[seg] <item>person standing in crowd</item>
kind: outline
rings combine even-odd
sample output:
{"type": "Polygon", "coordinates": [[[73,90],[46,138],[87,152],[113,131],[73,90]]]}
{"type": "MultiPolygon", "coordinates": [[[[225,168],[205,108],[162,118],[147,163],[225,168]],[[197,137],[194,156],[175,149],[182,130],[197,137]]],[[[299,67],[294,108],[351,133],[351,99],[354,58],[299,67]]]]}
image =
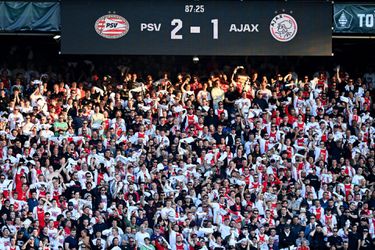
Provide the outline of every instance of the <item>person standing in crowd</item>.
{"type": "MultiPolygon", "coordinates": [[[[251,69],[253,73],[249,77],[244,67],[236,67],[228,83],[228,68],[221,72],[205,72],[192,77],[186,72],[179,73],[175,82],[172,74],[164,74],[159,81],[151,74],[144,75],[134,71],[122,72],[115,67],[104,74],[89,70],[76,79],[76,75],[58,71],[49,73],[41,78],[4,75],[0,84],[0,244],[5,249],[157,249],[187,250],[198,249],[236,249],[261,250],[294,249],[375,249],[375,144],[374,109],[371,76],[368,72],[363,79],[339,70],[335,72],[319,71],[314,78],[313,72],[299,81],[296,73],[291,71],[284,77],[281,72],[251,69]]],[[[100,72],[106,68],[99,65],[100,72]]]]}

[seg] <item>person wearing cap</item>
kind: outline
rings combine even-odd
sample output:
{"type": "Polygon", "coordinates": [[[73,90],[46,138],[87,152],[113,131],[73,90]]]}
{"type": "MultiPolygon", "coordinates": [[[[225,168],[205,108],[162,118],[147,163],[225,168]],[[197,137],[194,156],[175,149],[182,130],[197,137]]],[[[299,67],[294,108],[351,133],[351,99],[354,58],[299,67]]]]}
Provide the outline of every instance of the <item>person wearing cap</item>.
{"type": "Polygon", "coordinates": [[[70,201],[67,204],[67,209],[64,210],[63,215],[70,218],[74,220],[77,220],[79,217],[79,213],[78,211],[74,209],[74,203],[70,201]]]}
{"type": "Polygon", "coordinates": [[[231,130],[230,134],[227,135],[225,139],[225,145],[232,146],[234,146],[237,136],[236,131],[236,127],[232,126],[231,129],[231,130]]]}
{"type": "Polygon", "coordinates": [[[91,249],[96,250],[102,250],[106,249],[106,244],[105,240],[99,237],[98,237],[92,240],[92,242],[93,248],[91,249]]]}
{"type": "Polygon", "coordinates": [[[361,246],[360,244],[361,249],[372,249],[373,245],[374,247],[374,242],[372,238],[371,240],[371,235],[369,234],[369,230],[366,228],[364,228],[363,231],[363,235],[361,239],[361,246]]]}

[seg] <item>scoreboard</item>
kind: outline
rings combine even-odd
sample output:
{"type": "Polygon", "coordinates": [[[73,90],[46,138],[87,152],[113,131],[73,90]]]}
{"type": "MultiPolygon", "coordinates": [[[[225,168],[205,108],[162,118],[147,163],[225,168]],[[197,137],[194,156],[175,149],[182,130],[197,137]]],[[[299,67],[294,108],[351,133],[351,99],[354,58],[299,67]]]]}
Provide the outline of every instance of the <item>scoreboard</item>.
{"type": "Polygon", "coordinates": [[[152,1],[140,0],[117,1],[113,0],[105,1],[96,0],[92,1],[78,0],[74,1],[62,1],[62,54],[111,54],[134,55],[299,55],[323,55],[330,56],[332,51],[331,37],[332,33],[332,3],[324,1],[301,1],[295,2],[273,1],[232,1],[228,0],[206,1],[156,0],[152,1]]]}

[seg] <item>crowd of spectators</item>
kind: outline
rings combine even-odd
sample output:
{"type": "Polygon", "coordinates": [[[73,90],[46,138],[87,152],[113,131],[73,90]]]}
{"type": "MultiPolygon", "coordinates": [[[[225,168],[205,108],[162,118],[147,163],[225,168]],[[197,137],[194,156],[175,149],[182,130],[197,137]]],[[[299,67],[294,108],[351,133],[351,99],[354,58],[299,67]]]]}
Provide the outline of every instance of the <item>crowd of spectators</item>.
{"type": "Polygon", "coordinates": [[[142,76],[120,67],[120,77],[92,74],[87,81],[71,82],[56,79],[57,72],[42,73],[32,70],[1,68],[0,85],[0,249],[101,249],[170,249],[174,250],[219,249],[277,250],[282,249],[375,249],[375,197],[374,104],[375,74],[369,73],[354,77],[337,67],[333,72],[320,71],[307,76],[288,71],[271,77],[260,76],[255,70],[248,72],[242,67],[235,67],[232,75],[214,71],[206,80],[183,72],[172,79],[167,73],[159,79],[149,75],[142,76]]]}

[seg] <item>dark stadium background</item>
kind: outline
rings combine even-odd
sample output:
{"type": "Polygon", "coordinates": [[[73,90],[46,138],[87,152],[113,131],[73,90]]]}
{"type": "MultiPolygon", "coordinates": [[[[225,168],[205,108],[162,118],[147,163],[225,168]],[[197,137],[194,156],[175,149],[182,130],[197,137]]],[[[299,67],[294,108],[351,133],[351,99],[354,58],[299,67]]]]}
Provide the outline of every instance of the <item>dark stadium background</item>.
{"type": "MultiPolygon", "coordinates": [[[[43,71],[49,66],[57,68],[66,62],[71,61],[81,62],[86,59],[93,61],[96,65],[101,66],[98,73],[106,74],[108,70],[110,71],[112,66],[122,62],[131,67],[133,71],[141,73],[152,73],[156,78],[159,72],[168,71],[172,72],[172,76],[178,72],[202,72],[208,69],[218,68],[221,69],[225,65],[249,65],[253,68],[258,69],[262,68],[266,65],[275,66],[270,68],[278,69],[282,74],[291,69],[304,74],[311,74],[312,69],[324,68],[331,71],[336,64],[340,64],[343,69],[350,70],[351,74],[358,72],[363,72],[370,67],[375,68],[375,62],[374,58],[375,52],[375,40],[371,39],[333,39],[333,50],[334,56],[330,57],[267,57],[255,56],[231,57],[209,56],[199,57],[200,61],[196,65],[193,61],[191,56],[89,56],[63,55],[59,54],[60,48],[59,41],[54,40],[52,36],[30,35],[2,35],[0,38],[0,64],[6,63],[11,69],[19,62],[25,66],[28,61],[29,50],[33,51],[34,58],[33,62],[35,66],[43,71]]],[[[266,70],[262,73],[271,76],[276,72],[266,70]]]]}

